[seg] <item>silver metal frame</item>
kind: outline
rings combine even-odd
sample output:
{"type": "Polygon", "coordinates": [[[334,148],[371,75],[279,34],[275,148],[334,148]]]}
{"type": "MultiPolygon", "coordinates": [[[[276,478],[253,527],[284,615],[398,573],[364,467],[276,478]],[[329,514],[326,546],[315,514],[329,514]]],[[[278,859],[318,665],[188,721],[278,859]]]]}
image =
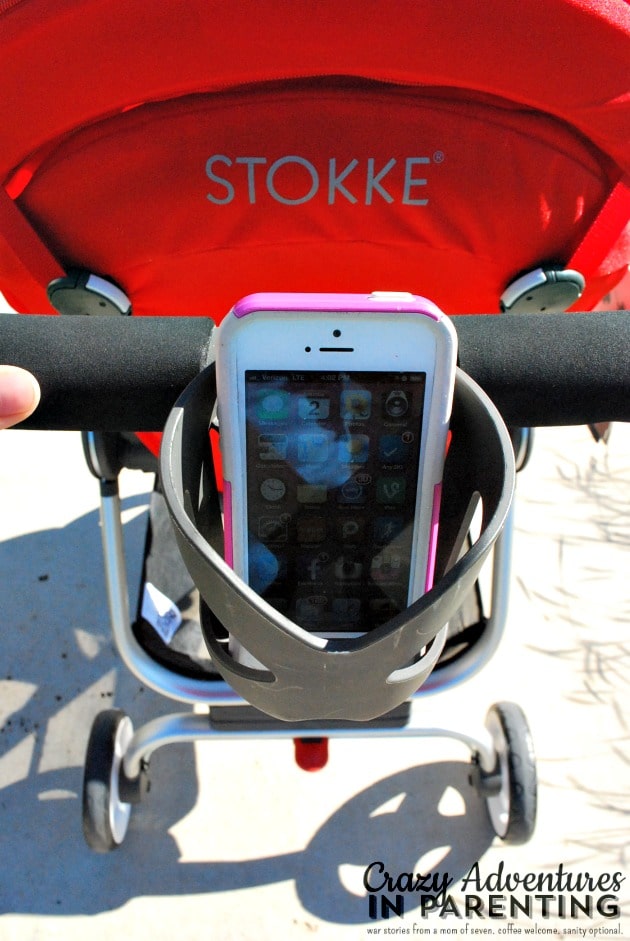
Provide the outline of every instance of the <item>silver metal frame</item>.
{"type": "Polygon", "coordinates": [[[484,726],[475,734],[444,727],[426,727],[422,723],[420,698],[447,690],[478,672],[494,654],[504,630],[507,614],[513,523],[513,508],[509,513],[504,529],[497,539],[493,551],[490,617],[480,641],[460,658],[432,674],[410,703],[409,721],[403,728],[380,727],[373,725],[338,729],[320,728],[298,729],[288,723],[279,728],[215,728],[209,721],[213,711],[225,706],[248,705],[223,679],[188,679],[154,661],[137,642],[131,627],[121,508],[117,482],[102,481],[100,511],[106,585],[113,638],[124,664],[143,683],[164,696],[183,703],[208,707],[208,713],[176,713],[154,719],[135,731],[123,757],[124,772],[129,779],[137,779],[142,767],[156,749],[175,742],[191,742],[208,739],[237,739],[251,737],[273,739],[311,738],[416,737],[447,737],[464,743],[486,773],[491,774],[496,766],[497,754],[490,734],[484,726]]]}

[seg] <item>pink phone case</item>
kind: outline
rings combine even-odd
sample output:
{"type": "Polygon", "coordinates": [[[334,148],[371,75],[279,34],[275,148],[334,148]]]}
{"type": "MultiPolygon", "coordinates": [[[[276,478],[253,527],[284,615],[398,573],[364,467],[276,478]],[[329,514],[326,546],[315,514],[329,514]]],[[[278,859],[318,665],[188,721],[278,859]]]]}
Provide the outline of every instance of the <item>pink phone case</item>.
{"type": "Polygon", "coordinates": [[[295,310],[319,312],[331,311],[362,312],[368,309],[377,312],[406,312],[425,315],[436,321],[442,320],[445,315],[434,303],[420,296],[409,295],[407,300],[404,295],[392,293],[389,300],[385,297],[386,291],[375,295],[353,294],[283,293],[261,293],[249,295],[237,302],[231,313],[239,319],[254,312],[266,310],[295,310]]]}
{"type": "MultiPolygon", "coordinates": [[[[387,295],[383,292],[377,295],[349,294],[288,293],[258,293],[249,295],[237,302],[232,310],[232,315],[240,319],[257,312],[273,310],[280,311],[294,310],[320,312],[335,311],[355,313],[370,310],[377,312],[411,313],[427,316],[438,323],[446,317],[432,301],[420,296],[394,293],[387,295]]],[[[432,589],[436,562],[442,483],[438,482],[434,489],[424,593],[432,589]]],[[[231,483],[224,481],[224,534],[226,562],[233,567],[233,536],[231,483]]]]}

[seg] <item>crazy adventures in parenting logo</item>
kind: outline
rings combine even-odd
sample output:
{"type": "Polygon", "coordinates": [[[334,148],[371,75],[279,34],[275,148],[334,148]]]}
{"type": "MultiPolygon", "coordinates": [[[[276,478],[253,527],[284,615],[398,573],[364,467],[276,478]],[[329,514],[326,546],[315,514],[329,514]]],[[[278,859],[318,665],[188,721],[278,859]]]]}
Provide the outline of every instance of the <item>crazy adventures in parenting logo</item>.
{"type": "MultiPolygon", "coordinates": [[[[404,916],[406,909],[413,909],[415,917],[472,920],[482,919],[509,920],[512,933],[522,933],[512,922],[523,922],[523,933],[528,933],[528,923],[535,919],[619,919],[621,911],[619,892],[626,877],[620,872],[593,874],[568,870],[561,864],[551,872],[509,872],[501,861],[495,871],[484,873],[476,862],[455,887],[456,880],[447,873],[433,872],[426,874],[390,871],[383,861],[377,859],[367,866],[363,875],[363,885],[367,893],[369,919],[376,920],[404,916]]],[[[611,929],[597,928],[597,935],[620,934],[620,927],[607,922],[611,929]]],[[[586,929],[575,928],[576,935],[586,937],[586,929]]],[[[530,933],[540,930],[530,926],[530,933]]],[[[411,926],[404,931],[412,934],[411,926]]]]}

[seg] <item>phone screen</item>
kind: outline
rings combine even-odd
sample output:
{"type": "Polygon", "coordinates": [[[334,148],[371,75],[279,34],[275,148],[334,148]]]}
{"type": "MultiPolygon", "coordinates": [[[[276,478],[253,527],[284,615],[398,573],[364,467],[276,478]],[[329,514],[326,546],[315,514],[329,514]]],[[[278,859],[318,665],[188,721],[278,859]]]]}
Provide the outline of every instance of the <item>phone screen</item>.
{"type": "Polygon", "coordinates": [[[245,374],[248,544],[248,582],[270,604],[305,629],[328,635],[362,633],[384,622],[408,606],[412,546],[426,380],[425,372],[336,372],[247,370],[245,374]]]}

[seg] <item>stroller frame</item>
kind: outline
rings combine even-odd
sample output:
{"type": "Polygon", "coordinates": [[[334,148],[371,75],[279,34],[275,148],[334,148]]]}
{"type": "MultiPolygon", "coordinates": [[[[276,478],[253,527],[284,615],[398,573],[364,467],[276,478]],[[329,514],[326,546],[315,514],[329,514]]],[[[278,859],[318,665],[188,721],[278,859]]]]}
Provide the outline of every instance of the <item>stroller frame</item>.
{"type": "MultiPolygon", "coordinates": [[[[100,477],[100,516],[106,587],[113,638],[124,665],[143,683],[167,698],[208,710],[178,712],[156,718],[134,731],[129,718],[117,709],[98,715],[87,750],[84,786],[84,831],[88,844],[97,851],[107,851],[121,844],[125,836],[132,804],[138,803],[149,789],[149,761],[154,751],[169,744],[216,739],[291,739],[318,745],[322,739],[401,736],[407,738],[443,737],[459,741],[467,747],[471,756],[471,782],[485,798],[494,831],[507,842],[522,843],[532,836],[535,817],[535,764],[527,723],[519,708],[511,703],[495,704],[488,712],[485,725],[472,730],[427,726],[423,721],[422,698],[447,690],[476,674],[491,659],[503,635],[507,617],[513,531],[513,506],[493,547],[489,615],[480,639],[461,655],[432,674],[423,686],[409,699],[404,717],[375,719],[368,722],[308,723],[251,720],[252,710],[243,709],[244,717],[223,726],[215,724],[226,707],[248,707],[248,703],[221,678],[191,679],[157,662],[141,646],[132,631],[118,478],[100,477]],[[96,763],[98,779],[107,778],[105,803],[100,810],[111,826],[94,826],[94,806],[89,794],[96,763]],[[515,765],[523,763],[528,782],[514,781],[513,750],[520,752],[515,765]],[[523,813],[519,797],[524,782],[528,806],[523,813]]],[[[99,476],[94,459],[88,461],[95,476],[99,476]]],[[[88,450],[93,436],[87,432],[88,450]]]]}

